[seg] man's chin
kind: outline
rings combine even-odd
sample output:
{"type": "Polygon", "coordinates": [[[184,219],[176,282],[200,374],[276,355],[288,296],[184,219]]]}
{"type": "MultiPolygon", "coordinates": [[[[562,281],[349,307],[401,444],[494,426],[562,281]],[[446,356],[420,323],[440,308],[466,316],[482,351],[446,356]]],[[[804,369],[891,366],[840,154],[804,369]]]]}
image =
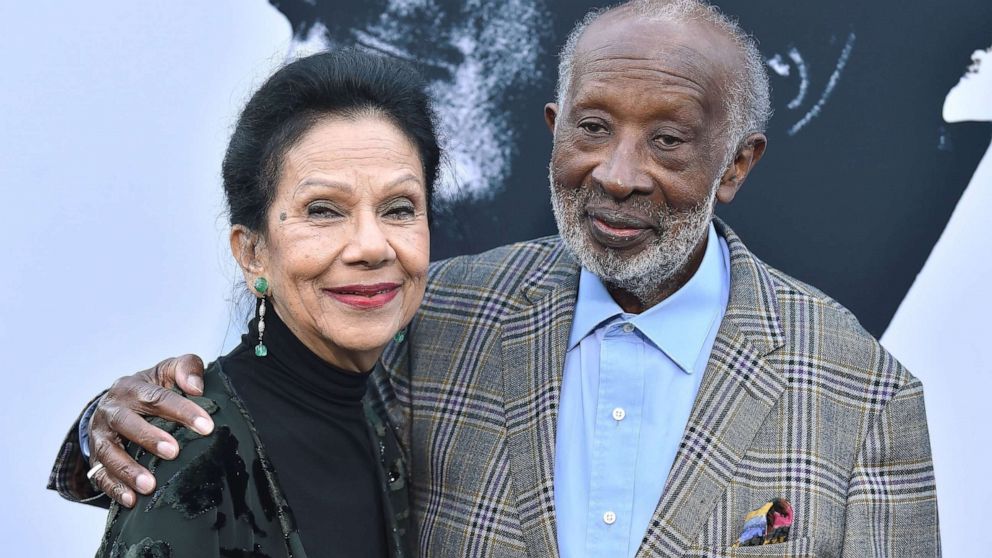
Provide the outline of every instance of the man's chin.
{"type": "Polygon", "coordinates": [[[645,239],[619,249],[601,241],[587,228],[571,239],[578,242],[579,246],[569,246],[569,251],[573,253],[580,265],[607,284],[619,287],[636,295],[649,298],[654,291],[681,275],[690,264],[696,249],[679,249],[669,245],[666,250],[661,251],[657,237],[653,232],[645,239]]]}
{"type": "Polygon", "coordinates": [[[595,275],[608,284],[630,283],[633,270],[639,267],[636,263],[649,247],[649,241],[638,242],[631,245],[618,248],[609,243],[603,243],[588,231],[583,231],[579,245],[570,247],[571,251],[582,267],[595,275]]]}

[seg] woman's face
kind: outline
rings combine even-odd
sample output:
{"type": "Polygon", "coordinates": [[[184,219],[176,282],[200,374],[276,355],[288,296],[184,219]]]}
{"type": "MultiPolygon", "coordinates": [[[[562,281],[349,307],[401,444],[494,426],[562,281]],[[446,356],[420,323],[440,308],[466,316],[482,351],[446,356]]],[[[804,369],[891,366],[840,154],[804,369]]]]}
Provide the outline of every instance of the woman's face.
{"type": "MultiPolygon", "coordinates": [[[[265,233],[254,245],[253,254],[242,260],[249,286],[258,275],[268,279],[271,304],[294,334],[309,348],[325,360],[346,369],[368,371],[397,331],[408,323],[422,300],[429,261],[429,238],[424,174],[417,149],[396,126],[378,116],[353,118],[327,117],[316,123],[284,156],[273,202],[267,214],[265,233]]],[[[239,243],[232,232],[232,249],[239,243]]]]}

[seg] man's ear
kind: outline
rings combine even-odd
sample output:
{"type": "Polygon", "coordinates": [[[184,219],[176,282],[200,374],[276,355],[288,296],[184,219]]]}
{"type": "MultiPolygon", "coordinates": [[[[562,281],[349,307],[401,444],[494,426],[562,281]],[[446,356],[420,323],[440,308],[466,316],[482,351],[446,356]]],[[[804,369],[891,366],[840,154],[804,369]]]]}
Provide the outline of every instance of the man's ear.
{"type": "Polygon", "coordinates": [[[759,133],[753,133],[747,137],[735,155],[734,159],[724,172],[717,191],[716,198],[722,203],[729,204],[734,198],[751,170],[763,156],[767,143],[766,135],[759,133]]]}
{"type": "Polygon", "coordinates": [[[559,108],[556,103],[549,103],[545,105],[544,114],[545,120],[549,130],[553,135],[555,131],[555,124],[558,114],[559,108]]]}
{"type": "Polygon", "coordinates": [[[238,224],[232,226],[229,237],[231,252],[241,268],[246,280],[250,284],[255,277],[265,275],[265,252],[263,238],[257,233],[242,225],[238,224]]]}

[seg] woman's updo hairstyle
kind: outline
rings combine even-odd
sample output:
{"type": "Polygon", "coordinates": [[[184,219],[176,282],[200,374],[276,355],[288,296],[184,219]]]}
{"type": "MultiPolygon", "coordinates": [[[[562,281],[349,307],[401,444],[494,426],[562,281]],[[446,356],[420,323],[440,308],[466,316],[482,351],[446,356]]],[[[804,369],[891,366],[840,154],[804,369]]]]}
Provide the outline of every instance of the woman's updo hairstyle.
{"type": "Polygon", "coordinates": [[[383,117],[395,125],[416,147],[423,167],[429,216],[440,157],[440,150],[435,132],[434,117],[424,81],[413,68],[402,61],[351,49],[316,54],[299,59],[283,67],[270,77],[251,98],[240,115],[228,146],[222,167],[222,177],[232,225],[239,224],[264,234],[265,217],[272,202],[284,155],[315,123],[327,116],[356,117],[367,115],[383,117]]]}

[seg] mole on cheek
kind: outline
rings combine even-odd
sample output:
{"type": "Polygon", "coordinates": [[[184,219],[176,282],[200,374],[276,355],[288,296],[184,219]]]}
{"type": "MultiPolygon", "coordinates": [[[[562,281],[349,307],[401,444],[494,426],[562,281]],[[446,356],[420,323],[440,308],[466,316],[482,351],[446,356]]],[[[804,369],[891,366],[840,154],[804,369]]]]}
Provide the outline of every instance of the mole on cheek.
{"type": "Polygon", "coordinates": [[[281,212],[279,215],[279,219],[280,221],[284,221],[287,219],[287,215],[286,212],[281,212]]]}

